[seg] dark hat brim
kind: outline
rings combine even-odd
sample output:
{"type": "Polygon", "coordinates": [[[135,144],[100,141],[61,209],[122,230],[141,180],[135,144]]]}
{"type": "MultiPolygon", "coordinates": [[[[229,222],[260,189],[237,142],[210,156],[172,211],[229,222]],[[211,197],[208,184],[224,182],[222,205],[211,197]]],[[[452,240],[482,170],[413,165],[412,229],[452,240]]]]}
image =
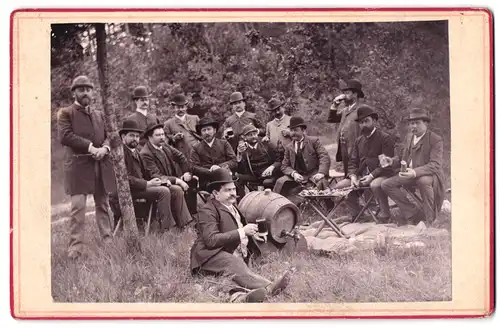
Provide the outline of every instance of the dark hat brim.
{"type": "Polygon", "coordinates": [[[405,120],[409,121],[422,120],[429,122],[431,121],[430,117],[429,117],[425,115],[418,115],[420,116],[409,117],[405,120]]]}
{"type": "Polygon", "coordinates": [[[234,182],[238,181],[238,178],[234,178],[230,180],[221,180],[213,181],[207,184],[206,189],[210,192],[211,192],[219,186],[230,183],[234,183],[234,182]]]}
{"type": "Polygon", "coordinates": [[[360,98],[364,98],[364,93],[361,89],[353,88],[347,88],[347,87],[340,90],[345,91],[350,90],[357,93],[360,98]]]}
{"type": "Polygon", "coordinates": [[[367,117],[371,116],[378,120],[379,117],[377,113],[369,113],[371,114],[364,115],[355,119],[356,122],[358,122],[366,118],[367,117]]]}
{"type": "Polygon", "coordinates": [[[147,94],[143,96],[140,96],[132,95],[132,99],[134,100],[140,98],[151,98],[152,96],[152,94],[147,94]]]}
{"type": "Polygon", "coordinates": [[[268,107],[267,111],[271,112],[274,111],[279,108],[283,106],[284,104],[285,103],[281,103],[273,107],[268,107]]]}
{"type": "Polygon", "coordinates": [[[94,85],[93,84],[81,83],[82,84],[77,84],[72,86],[71,89],[71,91],[75,91],[73,90],[79,87],[89,87],[93,89],[94,89],[94,85]]]}
{"type": "Polygon", "coordinates": [[[299,123],[301,124],[297,124],[292,126],[288,126],[289,129],[292,129],[298,127],[302,127],[307,128],[307,124],[303,123],[299,123]]]}
{"type": "Polygon", "coordinates": [[[144,131],[140,129],[126,128],[125,129],[121,129],[118,131],[119,135],[121,135],[125,133],[132,132],[137,132],[141,134],[144,132],[144,131]]]}
{"type": "Polygon", "coordinates": [[[198,133],[199,135],[201,132],[201,130],[203,127],[210,126],[214,127],[214,129],[218,129],[219,127],[219,123],[214,121],[210,122],[209,122],[202,124],[197,124],[196,126],[196,130],[198,133]]]}
{"type": "Polygon", "coordinates": [[[259,129],[255,127],[254,128],[241,134],[243,136],[245,136],[250,133],[255,132],[259,132],[259,129]]]}
{"type": "Polygon", "coordinates": [[[229,102],[229,104],[238,103],[236,102],[244,101],[247,99],[243,97],[242,99],[234,100],[229,102]]]}
{"type": "Polygon", "coordinates": [[[159,123],[160,124],[157,124],[147,129],[143,132],[143,136],[145,137],[149,136],[150,133],[156,129],[161,128],[163,128],[163,124],[159,123]]]}
{"type": "Polygon", "coordinates": [[[190,102],[187,100],[186,99],[184,103],[179,103],[171,101],[171,103],[170,101],[171,105],[184,106],[188,104],[190,102]]]}

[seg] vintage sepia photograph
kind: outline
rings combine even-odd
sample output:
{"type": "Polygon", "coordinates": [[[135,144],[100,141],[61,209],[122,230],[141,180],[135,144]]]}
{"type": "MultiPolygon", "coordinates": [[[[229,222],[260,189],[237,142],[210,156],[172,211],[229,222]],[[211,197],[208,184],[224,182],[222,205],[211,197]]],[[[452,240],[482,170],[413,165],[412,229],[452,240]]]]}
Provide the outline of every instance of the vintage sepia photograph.
{"type": "Polygon", "coordinates": [[[447,20],[370,23],[159,23],[51,24],[51,216],[51,291],[55,302],[402,302],[448,301],[452,299],[449,57],[447,20]]]}
{"type": "Polygon", "coordinates": [[[11,157],[11,314],[16,318],[128,319],[319,318],[485,317],[493,312],[493,170],[492,15],[485,9],[240,9],[185,9],[23,9],[11,14],[11,157]]]}

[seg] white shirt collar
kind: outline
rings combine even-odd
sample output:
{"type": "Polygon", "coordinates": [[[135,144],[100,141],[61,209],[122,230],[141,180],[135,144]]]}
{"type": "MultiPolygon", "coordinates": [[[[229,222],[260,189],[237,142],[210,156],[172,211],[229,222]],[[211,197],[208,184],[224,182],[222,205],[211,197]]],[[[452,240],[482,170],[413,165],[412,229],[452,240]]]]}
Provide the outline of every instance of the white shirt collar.
{"type": "Polygon", "coordinates": [[[370,138],[374,133],[376,129],[376,127],[375,127],[370,134],[371,135],[369,135],[365,138],[370,138]]]}
{"type": "Polygon", "coordinates": [[[80,104],[76,99],[74,103],[80,107],[83,108],[88,111],[90,110],[90,106],[89,105],[87,106],[86,107],[81,104],[80,104]]]}
{"type": "Polygon", "coordinates": [[[213,147],[212,146],[215,140],[215,137],[214,140],[213,138],[211,142],[207,142],[205,139],[204,142],[206,142],[209,147],[213,147]]]}
{"type": "Polygon", "coordinates": [[[157,146],[152,143],[151,144],[152,146],[158,150],[161,150],[162,148],[161,144],[160,146],[157,146]]]}
{"type": "Polygon", "coordinates": [[[237,112],[234,113],[239,117],[241,117],[245,112],[245,111],[244,109],[241,113],[237,112]]]}
{"type": "Polygon", "coordinates": [[[255,145],[255,146],[252,147],[249,143],[248,146],[248,147],[255,150],[257,148],[258,144],[257,142],[255,145]]]}
{"type": "Polygon", "coordinates": [[[414,134],[413,145],[415,145],[424,137],[427,132],[426,130],[426,132],[419,137],[418,137],[415,135],[414,134]]]}
{"type": "Polygon", "coordinates": [[[143,110],[139,108],[137,108],[136,111],[144,115],[145,116],[147,116],[147,110],[143,110]]]}
{"type": "Polygon", "coordinates": [[[181,117],[176,114],[175,116],[179,119],[179,120],[184,121],[186,120],[187,114],[185,114],[185,115],[181,117]]]}

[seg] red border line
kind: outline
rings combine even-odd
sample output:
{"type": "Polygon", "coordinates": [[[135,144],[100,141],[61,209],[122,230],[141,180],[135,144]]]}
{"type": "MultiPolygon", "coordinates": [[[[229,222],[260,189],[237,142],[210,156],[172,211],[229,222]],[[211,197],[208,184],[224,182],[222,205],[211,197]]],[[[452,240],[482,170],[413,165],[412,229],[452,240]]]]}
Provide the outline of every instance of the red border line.
{"type": "MultiPolygon", "coordinates": [[[[406,8],[392,8],[385,8],[204,8],[95,8],[46,8],[40,9],[28,8],[14,10],[10,16],[10,126],[11,133],[10,148],[10,236],[10,296],[11,314],[13,318],[21,319],[42,320],[58,319],[67,320],[110,320],[133,319],[149,320],[166,319],[207,319],[211,320],[252,318],[257,319],[317,319],[334,318],[383,319],[421,319],[444,318],[476,318],[491,315],[494,309],[494,248],[494,152],[494,83],[493,60],[494,51],[493,46],[493,17],[491,11],[486,8],[458,7],[448,8],[443,7],[421,8],[416,7],[406,8]],[[148,12],[273,12],[346,12],[352,11],[363,12],[384,12],[388,11],[401,12],[419,11],[426,12],[434,12],[438,11],[451,12],[459,11],[468,12],[485,12],[489,18],[490,30],[490,131],[490,241],[490,306],[487,313],[474,315],[418,315],[410,316],[406,315],[384,316],[260,316],[256,317],[236,316],[206,317],[202,316],[190,317],[62,317],[50,316],[42,317],[30,316],[16,316],[14,309],[13,251],[13,211],[14,207],[13,192],[13,130],[14,126],[13,117],[13,32],[15,14],[25,12],[84,12],[88,13],[101,12],[137,12],[135,11],[148,12]]],[[[19,34],[17,43],[19,56],[19,34]]],[[[21,154],[19,148],[17,156],[21,154]]],[[[20,165],[20,158],[18,158],[18,165],[20,165]]],[[[19,93],[19,82],[17,86],[19,93]]],[[[19,79],[19,72],[17,78],[19,79]]]]}

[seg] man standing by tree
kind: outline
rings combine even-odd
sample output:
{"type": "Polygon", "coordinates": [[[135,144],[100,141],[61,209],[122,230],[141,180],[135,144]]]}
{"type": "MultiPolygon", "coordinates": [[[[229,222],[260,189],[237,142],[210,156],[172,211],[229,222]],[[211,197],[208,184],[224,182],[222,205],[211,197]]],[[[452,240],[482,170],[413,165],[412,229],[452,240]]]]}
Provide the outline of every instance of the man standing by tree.
{"type": "Polygon", "coordinates": [[[255,113],[251,113],[245,110],[246,105],[245,100],[241,92],[233,92],[230,96],[229,104],[232,106],[233,114],[227,118],[223,124],[222,129],[223,132],[222,137],[228,141],[233,149],[233,151],[236,151],[243,127],[248,124],[252,124],[259,129],[260,134],[263,134],[265,132],[263,126],[257,118],[255,113]]]}
{"type": "MultiPolygon", "coordinates": [[[[159,124],[160,122],[157,116],[148,112],[149,108],[149,95],[145,86],[138,86],[133,90],[132,95],[132,99],[135,104],[136,108],[135,112],[128,116],[125,120],[131,120],[136,121],[140,129],[145,130],[151,124],[159,124]]],[[[147,141],[147,138],[141,138],[139,144],[140,144],[139,148],[142,148],[147,141]]]]}
{"type": "Polygon", "coordinates": [[[57,116],[60,142],[66,148],[65,171],[65,189],[67,194],[71,196],[71,203],[70,242],[68,252],[68,256],[73,259],[77,258],[82,255],[85,215],[87,195],[93,194],[95,205],[95,217],[100,235],[104,242],[108,243],[112,240],[111,221],[109,214],[109,203],[108,194],[116,189],[113,171],[108,155],[110,151],[109,143],[105,129],[103,112],[89,107],[93,98],[94,85],[87,76],[78,76],[72,81],[71,90],[75,102],[68,107],[60,109],[57,116]]]}
{"type": "Polygon", "coordinates": [[[196,132],[196,126],[199,121],[199,117],[195,115],[186,114],[188,101],[184,95],[178,94],[173,97],[171,104],[175,110],[175,116],[167,120],[164,126],[165,133],[170,140],[173,140],[173,146],[184,154],[185,158],[190,158],[190,155],[192,148],[201,138],[196,132]]]}
{"type": "Polygon", "coordinates": [[[358,98],[364,98],[364,94],[361,83],[357,80],[349,80],[346,87],[341,90],[345,93],[336,97],[330,109],[328,120],[331,123],[340,123],[337,130],[336,136],[337,146],[336,161],[344,163],[343,164],[346,179],[348,175],[348,164],[350,156],[354,146],[355,141],[361,134],[359,125],[355,120],[357,117],[357,110],[360,103],[358,98]]]}

